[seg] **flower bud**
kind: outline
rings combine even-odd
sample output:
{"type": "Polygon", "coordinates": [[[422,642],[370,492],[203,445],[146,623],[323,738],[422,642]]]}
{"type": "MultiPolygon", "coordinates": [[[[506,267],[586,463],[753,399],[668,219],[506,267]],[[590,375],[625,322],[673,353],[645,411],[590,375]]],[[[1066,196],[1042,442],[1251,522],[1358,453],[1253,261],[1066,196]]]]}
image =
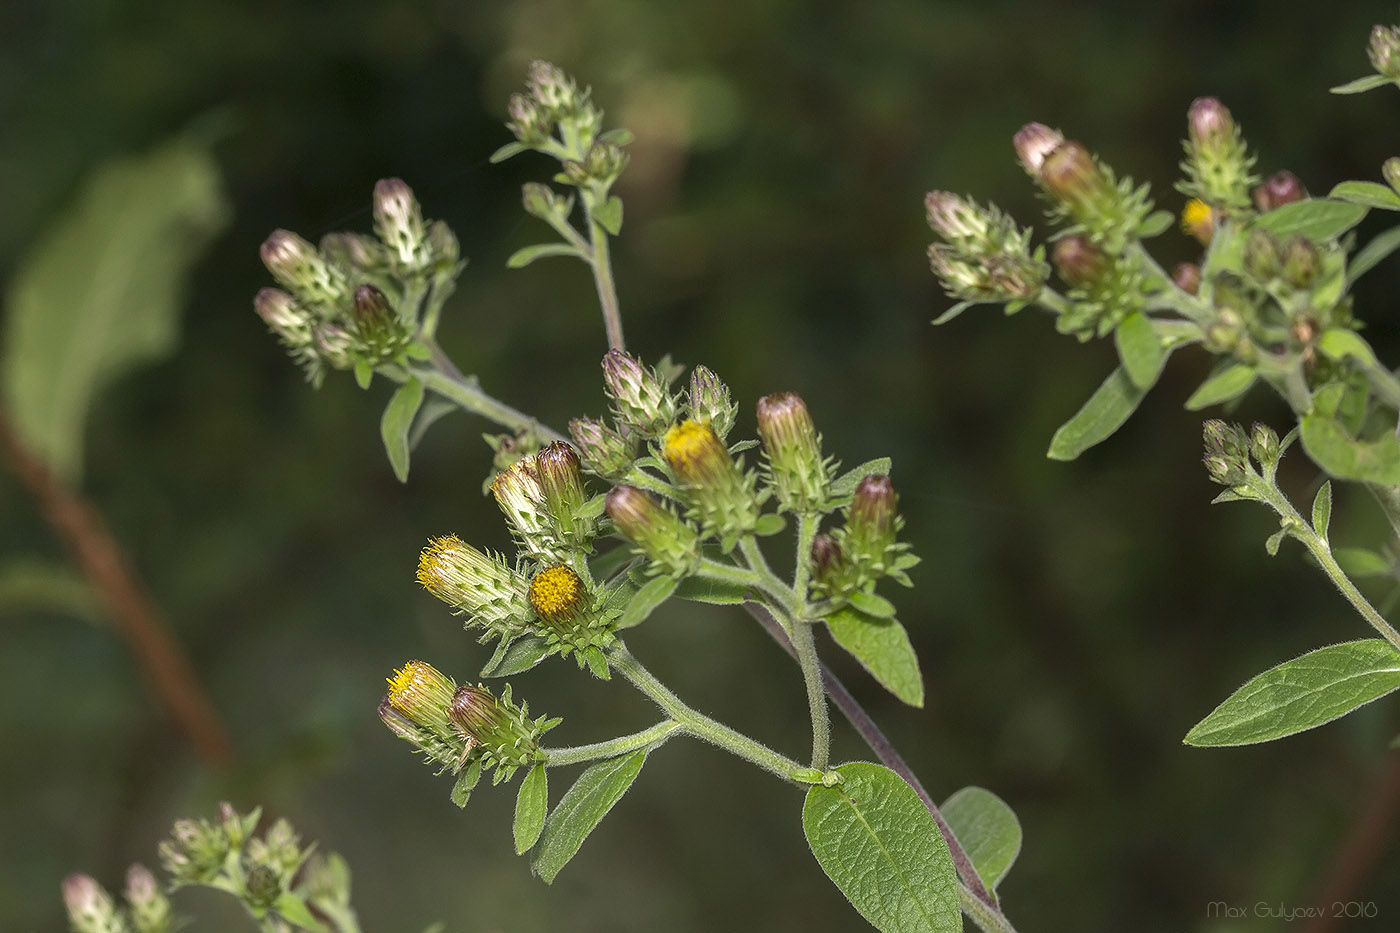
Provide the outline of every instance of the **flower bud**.
{"type": "Polygon", "coordinates": [[[625,168],[628,162],[628,155],[614,143],[603,141],[597,141],[589,149],[583,163],[587,178],[604,186],[608,186],[615,182],[625,168]]]}
{"type": "Polygon", "coordinates": [[[1237,129],[1229,110],[1215,97],[1201,97],[1194,100],[1188,110],[1188,132],[1191,144],[1203,153],[1219,153],[1224,147],[1233,143],[1237,129]]]}
{"type": "Polygon", "coordinates": [[[376,232],[389,251],[392,262],[403,271],[414,272],[425,268],[432,262],[427,247],[425,226],[419,205],[410,187],[399,178],[390,178],[378,181],[374,187],[373,210],[376,232]]]}
{"type": "Polygon", "coordinates": [[[676,405],[666,386],[656,373],[642,366],[638,360],[621,350],[615,348],[608,351],[602,362],[607,393],[614,402],[618,422],[637,428],[643,435],[656,435],[663,431],[676,419],[676,405]]]}
{"type": "Polygon", "coordinates": [[[582,580],[574,570],[565,565],[555,565],[541,570],[531,581],[528,592],[528,601],[535,614],[543,621],[557,629],[568,629],[588,607],[589,600],[586,588],[582,580]]]}
{"type": "Polygon", "coordinates": [[[1190,295],[1197,295],[1201,282],[1201,267],[1197,264],[1184,262],[1176,265],[1172,274],[1172,281],[1178,288],[1190,295]]]}
{"type": "Polygon", "coordinates": [[[492,557],[470,546],[457,537],[450,535],[433,539],[421,553],[417,571],[417,581],[434,596],[469,616],[468,625],[478,625],[498,634],[516,633],[531,610],[524,596],[529,582],[498,558],[492,557]]]}
{"type": "Polygon", "coordinates": [[[1076,142],[1066,140],[1045,156],[1040,168],[1039,179],[1047,192],[1063,202],[1072,205],[1087,205],[1115,194],[1088,149],[1076,142]]]}
{"type": "Polygon", "coordinates": [[[228,854],[236,847],[222,824],[214,826],[204,821],[185,819],[176,821],[172,828],[170,838],[158,845],[158,852],[163,866],[177,884],[190,884],[207,882],[218,875],[228,854]]]}
{"type": "Polygon", "coordinates": [[[1252,428],[1250,442],[1250,454],[1262,466],[1267,469],[1271,469],[1276,465],[1280,455],[1280,440],[1276,432],[1268,426],[1261,423],[1255,423],[1252,428]]]}
{"type": "Polygon", "coordinates": [[[863,478],[857,486],[847,518],[846,544],[858,558],[878,560],[895,545],[897,532],[900,524],[897,511],[898,497],[888,475],[874,475],[863,478]]]}
{"type": "Polygon", "coordinates": [[[1382,173],[1383,177],[1393,190],[1400,192],[1400,157],[1393,156],[1386,160],[1382,166],[1382,173]]]}
{"type": "Polygon", "coordinates": [[[590,472],[611,480],[623,478],[630,472],[634,460],[635,446],[632,442],[595,420],[587,418],[576,418],[569,422],[569,434],[578,448],[582,465],[590,472]]]}
{"type": "Polygon", "coordinates": [[[1194,101],[1188,111],[1188,138],[1185,144],[1186,158],[1182,165],[1187,178],[1176,188],[1191,197],[1200,199],[1213,209],[1230,214],[1248,212],[1250,186],[1259,180],[1251,172],[1255,160],[1249,154],[1239,128],[1227,108],[1214,97],[1203,97],[1194,101]]]}
{"type": "Polygon", "coordinates": [[[561,201],[552,189],[546,185],[535,182],[530,182],[522,185],[522,206],[526,213],[539,218],[546,219],[555,217],[561,214],[561,201]]]}
{"type": "Polygon", "coordinates": [[[1060,277],[1071,286],[1083,289],[1091,288],[1105,276],[1111,265],[1109,258],[1085,236],[1076,234],[1059,239],[1055,242],[1052,252],[1052,261],[1060,277]]]}
{"type": "Polygon", "coordinates": [[[283,892],[282,881],[273,867],[263,864],[256,864],[247,869],[244,887],[249,905],[263,911],[270,909],[278,900],[283,892]]]}
{"type": "Polygon", "coordinates": [[[308,241],[294,233],[280,229],[273,232],[260,248],[262,261],[275,280],[294,294],[305,304],[324,314],[334,313],[348,297],[348,283],[342,270],[328,263],[308,241]]]}
{"type": "Polygon", "coordinates": [[[1400,79],[1400,27],[1376,25],[1371,32],[1368,53],[1371,64],[1379,74],[1392,79],[1400,79]]]}
{"type": "Polygon", "coordinates": [[[507,779],[519,767],[541,759],[538,737],[560,721],[529,720],[527,704],[515,705],[510,698],[510,686],[505,686],[499,699],[485,686],[462,685],[458,687],[452,703],[451,718],[454,726],[466,745],[462,760],[476,753],[481,756],[483,767],[497,767],[496,782],[507,779]]]}
{"type": "Polygon", "coordinates": [[[412,337],[401,323],[383,292],[371,284],[362,284],[355,289],[352,308],[353,322],[353,335],[357,353],[361,358],[374,365],[396,358],[412,337]]]}
{"type": "Polygon", "coordinates": [[[1183,232],[1191,236],[1204,246],[1208,246],[1213,238],[1215,226],[1215,213],[1205,201],[1198,198],[1191,198],[1183,207],[1180,224],[1183,232]]]}
{"type": "Polygon", "coordinates": [[[554,118],[570,115],[578,106],[579,96],[575,83],[557,66],[542,60],[533,60],[528,67],[527,88],[532,98],[554,118]]]}
{"type": "Polygon", "coordinates": [[[820,590],[833,595],[842,592],[849,569],[840,545],[834,538],[825,534],[818,534],[813,537],[810,554],[811,578],[820,590]]]}
{"type": "Polygon", "coordinates": [[[1287,241],[1283,251],[1282,264],[1282,276],[1286,282],[1300,290],[1310,289],[1316,281],[1321,271],[1321,257],[1318,248],[1306,237],[1300,234],[1296,234],[1287,241]]]}
{"type": "Polygon", "coordinates": [[[605,508],[617,531],[636,545],[645,556],[664,571],[678,578],[690,575],[697,569],[700,559],[699,537],[697,531],[643,491],[633,486],[623,484],[612,489],[606,497],[605,508]]]}
{"type": "Polygon", "coordinates": [[[150,870],[140,864],[134,864],[129,867],[126,879],[125,896],[129,906],[134,927],[138,933],[164,933],[172,928],[173,918],[169,901],[163,894],[150,870]]]}
{"type": "Polygon", "coordinates": [[[546,513],[560,542],[569,547],[584,547],[593,535],[593,520],[579,516],[587,499],[579,470],[581,458],[567,442],[555,441],[539,451],[535,459],[536,472],[542,493],[546,513]]]}
{"type": "Polygon", "coordinates": [[[930,267],[949,295],[961,299],[1006,301],[1032,299],[1043,287],[1048,270],[1042,263],[1021,252],[998,252],[970,257],[945,244],[933,244],[928,249],[930,267]]]}
{"type": "Polygon", "coordinates": [[[758,511],[752,488],[752,480],[740,471],[711,425],[686,419],[672,427],[665,435],[662,454],[705,531],[720,535],[726,545],[731,545],[738,537],[751,531],[757,519],[758,511]]]}
{"type": "Polygon", "coordinates": [[[1285,170],[1273,174],[1262,184],[1253,189],[1252,196],[1256,207],[1260,213],[1266,213],[1284,205],[1306,199],[1308,194],[1301,182],[1294,174],[1285,170]]]}
{"type": "Polygon", "coordinates": [[[988,217],[977,205],[955,194],[942,191],[931,191],[926,196],[925,204],[927,221],[930,227],[939,237],[951,243],[981,244],[987,240],[992,226],[988,217]]]}
{"type": "Polygon", "coordinates": [[[728,388],[713,371],[703,365],[697,365],[691,372],[688,409],[692,420],[709,423],[722,441],[732,428],[737,416],[738,406],[733,402],[728,388]]]}
{"type": "Polygon", "coordinates": [[[75,933],[126,933],[128,927],[110,896],[92,877],[82,874],[71,874],[62,881],[61,888],[69,921],[75,933]]]}
{"type": "Polygon", "coordinates": [[[552,542],[542,489],[533,457],[520,459],[510,467],[497,474],[489,488],[523,550],[531,556],[538,558],[548,553],[552,542]]]}
{"type": "Polygon", "coordinates": [[[291,295],[279,289],[267,287],[259,290],[254,300],[255,310],[258,315],[286,346],[293,348],[309,347],[313,340],[312,317],[299,306],[291,295]]]}
{"type": "Polygon", "coordinates": [[[1236,426],[1228,424],[1218,419],[1210,419],[1203,424],[1204,461],[1208,474],[1214,482],[1228,486],[1238,486],[1245,482],[1247,475],[1249,446],[1243,432],[1236,426]]]}
{"type": "Polygon", "coordinates": [[[483,686],[473,686],[464,684],[457,688],[451,703],[451,719],[454,725],[469,742],[478,745],[494,746],[508,740],[513,721],[509,712],[501,707],[492,693],[483,686]]]}
{"type": "Polygon", "coordinates": [[[1245,270],[1257,281],[1265,283],[1279,275],[1282,263],[1281,248],[1275,237],[1265,230],[1256,228],[1245,241],[1243,260],[1245,270]]]}
{"type": "Polygon", "coordinates": [[[321,239],[319,249],[329,262],[342,267],[367,272],[378,272],[388,266],[388,254],[383,244],[375,237],[345,232],[334,232],[326,235],[321,239]]]}
{"type": "Polygon", "coordinates": [[[314,328],[313,345],[316,357],[337,369],[346,369],[353,365],[354,359],[352,352],[354,341],[352,336],[345,328],[330,324],[324,324],[314,328]]]}
{"type": "Polygon", "coordinates": [[[508,110],[510,118],[506,125],[522,144],[533,147],[541,145],[549,139],[553,129],[550,115],[532,98],[516,92],[509,97],[508,110]]]}
{"type": "Polygon", "coordinates": [[[461,258],[460,244],[458,238],[446,222],[439,220],[429,224],[427,232],[427,247],[432,260],[438,267],[454,270],[454,275],[461,258]]]}
{"type": "Polygon", "coordinates": [[[415,660],[409,662],[388,679],[389,689],[387,700],[390,707],[402,716],[413,726],[442,738],[449,738],[454,735],[448,715],[456,685],[454,681],[425,662],[415,660]]]}
{"type": "Polygon", "coordinates": [[[758,431],[769,462],[770,475],[781,509],[802,514],[817,514],[826,504],[829,492],[830,475],[821,453],[820,439],[805,403],[796,392],[784,392],[762,397],[757,404],[758,431]]]}
{"type": "Polygon", "coordinates": [[[1034,178],[1039,178],[1044,161],[1051,151],[1064,142],[1064,137],[1060,132],[1038,123],[1031,123],[1022,127],[1014,137],[1013,144],[1019,161],[1026,172],[1034,178]]]}

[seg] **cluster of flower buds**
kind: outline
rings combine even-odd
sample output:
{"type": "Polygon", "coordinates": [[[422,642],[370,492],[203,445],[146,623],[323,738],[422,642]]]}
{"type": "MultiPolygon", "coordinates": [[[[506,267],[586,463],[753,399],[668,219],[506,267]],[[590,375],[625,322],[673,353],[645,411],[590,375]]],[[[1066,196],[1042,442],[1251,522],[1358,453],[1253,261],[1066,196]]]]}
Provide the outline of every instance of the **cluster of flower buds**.
{"type": "Polygon", "coordinates": [[[427,306],[441,306],[463,266],[456,237],[443,221],[425,222],[411,188],[399,179],[384,179],[375,185],[372,210],[377,237],[342,232],[326,235],[318,248],[292,231],[275,230],[261,246],[261,259],[279,287],[262,289],[254,299],[255,310],[317,385],[328,369],[356,368],[364,383],[377,365],[403,361],[411,351],[427,306]]]}
{"type": "Polygon", "coordinates": [[[1180,165],[1186,177],[1176,188],[1191,198],[1198,199],[1212,210],[1233,216],[1248,215],[1251,189],[1260,180],[1251,172],[1256,160],[1249,153],[1239,128],[1227,108],[1217,99],[1209,97],[1195,99],[1188,111],[1188,138],[1184,141],[1185,159],[1180,165]]]}
{"type": "Polygon", "coordinates": [[[896,540],[904,522],[898,513],[898,498],[890,478],[885,475],[870,475],[860,481],[846,510],[844,525],[827,534],[814,536],[810,556],[814,588],[826,598],[842,601],[859,592],[870,592],[877,580],[889,576],[906,587],[912,585],[906,571],[919,562],[919,558],[909,552],[909,546],[896,540]]]}
{"type": "Polygon", "coordinates": [[[561,720],[557,719],[528,719],[528,704],[512,702],[509,684],[498,698],[483,686],[460,685],[423,661],[410,661],[389,679],[389,691],[380,704],[379,717],[392,732],[414,745],[428,763],[437,764],[441,770],[462,774],[458,803],[463,803],[482,772],[494,768],[493,784],[508,780],[518,768],[542,759],[537,739],[561,720]]]}
{"type": "Polygon", "coordinates": [[[1373,67],[1380,75],[1392,79],[1400,79],[1400,26],[1391,26],[1375,25],[1371,33],[1368,49],[1368,56],[1373,67]]]}
{"type": "MultiPolygon", "coordinates": [[[[525,93],[514,93],[509,100],[507,126],[518,140],[496,153],[494,160],[499,161],[525,149],[535,150],[559,159],[562,169],[556,180],[587,190],[600,202],[628,164],[628,156],[622,147],[632,138],[625,130],[602,131],[603,113],[592,104],[588,89],[580,89],[574,80],[553,64],[536,59],[529,66],[525,93]]],[[[558,199],[542,185],[527,184],[523,193],[526,211],[540,217],[566,218],[572,203],[558,199]]]]}
{"type": "Polygon", "coordinates": [[[969,301],[1029,301],[1038,294],[1048,275],[1043,248],[1031,249],[1029,229],[1019,228],[1011,218],[994,206],[984,208],[969,200],[948,192],[932,191],[925,198],[927,221],[942,242],[930,245],[928,252],[930,266],[950,296],[969,301]]]}
{"type": "Polygon", "coordinates": [[[1245,495],[1248,491],[1246,484],[1250,477],[1256,475],[1251,458],[1269,476],[1275,468],[1281,455],[1281,444],[1277,433],[1265,425],[1256,423],[1248,434],[1240,427],[1215,418],[1205,422],[1203,429],[1204,453],[1203,461],[1211,481],[1235,490],[1237,494],[1245,495]]]}
{"type": "Polygon", "coordinates": [[[1080,143],[1067,139],[1058,131],[1039,123],[1025,125],[1015,136],[1013,142],[1020,164],[1052,200],[1051,218],[1060,221],[1069,221],[1072,225],[1066,233],[1083,233],[1108,254],[1119,256],[1142,231],[1152,209],[1148,186],[1135,186],[1129,177],[1118,181],[1110,168],[1099,161],[1080,143]]]}
{"type": "Polygon", "coordinates": [[[1267,285],[1278,279],[1295,290],[1306,291],[1316,283],[1322,267],[1322,256],[1320,248],[1305,236],[1295,234],[1282,241],[1267,231],[1256,228],[1245,241],[1243,260],[1244,269],[1258,284],[1267,285]]]}
{"type": "Polygon", "coordinates": [[[1130,257],[1108,254],[1084,234],[1071,234],[1056,241],[1051,256],[1057,273],[1069,286],[1067,297],[1072,301],[1056,318],[1056,327],[1060,332],[1075,335],[1082,340],[1109,333],[1130,314],[1144,307],[1148,281],[1141,264],[1130,257]]]}
{"type": "Polygon", "coordinates": [[[125,891],[126,908],[119,907],[109,893],[93,877],[74,873],[63,880],[61,890],[70,925],[74,933],[173,933],[177,925],[168,900],[161,891],[150,871],[140,864],[134,864],[128,869],[125,891]]]}
{"type": "Polygon", "coordinates": [[[835,461],[822,455],[821,440],[804,401],[795,392],[783,392],[761,398],[757,404],[757,424],[767,461],[767,475],[781,510],[809,516],[819,514],[828,504],[835,461]]]}

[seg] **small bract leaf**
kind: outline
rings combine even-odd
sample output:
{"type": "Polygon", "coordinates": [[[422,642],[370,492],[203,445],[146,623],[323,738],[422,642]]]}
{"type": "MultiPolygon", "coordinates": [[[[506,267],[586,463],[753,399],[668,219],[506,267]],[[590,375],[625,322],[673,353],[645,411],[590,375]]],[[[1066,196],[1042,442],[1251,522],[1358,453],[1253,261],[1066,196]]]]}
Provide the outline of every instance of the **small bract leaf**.
{"type": "Polygon", "coordinates": [[[850,606],[830,615],[826,621],[834,640],[857,659],[876,680],[907,704],[918,707],[923,705],[924,691],[918,660],[904,627],[894,618],[882,619],[867,615],[850,606]]]}
{"type": "Polygon", "coordinates": [[[1265,544],[1266,551],[1271,557],[1276,556],[1283,540],[1287,535],[1287,530],[1280,530],[1267,537],[1265,544]]]}
{"type": "Polygon", "coordinates": [[[484,678],[491,678],[512,676],[534,668],[549,654],[549,647],[546,638],[536,635],[525,635],[499,647],[478,675],[484,678]]]}
{"type": "Polygon", "coordinates": [[[1366,181],[1345,181],[1335,185],[1327,197],[1380,209],[1393,210],[1400,210],[1400,195],[1387,185],[1366,181]]]}
{"type": "Polygon", "coordinates": [[[750,588],[739,584],[698,577],[690,577],[681,581],[674,593],[677,598],[719,605],[728,605],[741,604],[747,600],[751,592],[750,588]]]}
{"type": "Polygon", "coordinates": [[[386,406],[381,421],[381,436],[394,474],[401,483],[407,481],[410,455],[408,439],[411,426],[424,397],[424,385],[414,377],[397,389],[386,406]]]}
{"type": "Polygon", "coordinates": [[[1254,368],[1242,363],[1232,362],[1219,368],[1201,384],[1185,403],[1185,409],[1195,411],[1229,401],[1242,395],[1253,385],[1256,375],[1254,368]]]}
{"type": "Polygon", "coordinates": [[[494,152],[489,158],[490,163],[495,164],[505,161],[514,156],[523,152],[528,151],[529,147],[518,141],[513,141],[503,145],[494,152]]]}
{"type": "Polygon", "coordinates": [[[1148,239],[1159,235],[1172,227],[1176,216],[1170,211],[1161,210],[1148,215],[1137,230],[1137,236],[1141,239],[1148,239]]]}
{"type": "Polygon", "coordinates": [[[1110,375],[1072,418],[1058,429],[1052,439],[1047,455],[1050,459],[1066,461],[1074,459],[1086,450],[1111,436],[1130,417],[1145,395],[1145,391],[1135,386],[1121,366],[1110,375]]]}
{"type": "Polygon", "coordinates": [[[307,930],[316,930],[322,926],[308,908],[302,898],[290,892],[284,892],[277,899],[273,908],[280,916],[297,927],[307,930]]]}
{"type": "Polygon", "coordinates": [[[936,326],[944,324],[958,317],[966,310],[976,305],[988,303],[989,302],[971,301],[962,301],[953,305],[933,320],[932,324],[936,326]]]}
{"type": "Polygon", "coordinates": [[[623,221],[623,203],[618,197],[612,196],[602,205],[593,210],[592,217],[612,236],[619,236],[623,221]]]}
{"type": "Polygon", "coordinates": [[[626,792],[638,775],[645,761],[649,749],[641,749],[627,755],[599,762],[583,772],[546,820],[532,859],[532,869],[547,883],[551,883],[560,871],[576,853],[586,838],[626,792]]]}
{"type": "Polygon", "coordinates": [[[1400,652],[1383,639],[1368,639],[1321,648],[1275,667],[1250,680],[1186,734],[1185,744],[1200,746],[1229,746],[1266,742],[1320,726],[1400,688],[1400,652]]]}
{"type": "Polygon", "coordinates": [[[1394,82],[1390,79],[1378,74],[1371,74],[1341,85],[1330,88],[1331,93],[1342,95],[1360,93],[1394,82]]]}
{"type": "Polygon", "coordinates": [[[1365,339],[1354,331],[1347,328],[1330,328],[1319,336],[1316,343],[1317,349],[1330,359],[1340,361],[1348,357],[1353,357],[1366,366],[1374,366],[1379,365],[1374,352],[1365,339]]]}
{"type": "Polygon", "coordinates": [[[1315,497],[1312,508],[1312,521],[1314,530],[1318,536],[1326,540],[1329,526],[1331,510],[1331,488],[1330,481],[1325,481],[1315,497]]]}
{"type": "Polygon", "coordinates": [[[970,859],[987,889],[993,891],[1014,864],[1022,845],[1022,829],[1013,811],[999,796],[983,788],[972,786],[956,791],[939,809],[970,859]]]}
{"type": "Polygon", "coordinates": [[[516,854],[523,854],[534,846],[543,828],[548,809],[547,777],[545,765],[541,763],[534,766],[522,781],[517,798],[513,830],[516,854]]]}
{"type": "Polygon", "coordinates": [[[876,594],[859,591],[850,594],[848,598],[850,605],[858,611],[867,615],[878,618],[892,618],[896,613],[896,608],[890,601],[876,594]]]}
{"type": "Polygon", "coordinates": [[[780,533],[787,527],[787,521],[783,515],[776,513],[766,513],[759,516],[754,525],[753,534],[760,536],[769,536],[780,533]]]}
{"type": "Polygon", "coordinates": [[[642,586],[628,604],[617,623],[617,629],[623,629],[633,627],[645,620],[653,610],[671,596],[677,588],[677,580],[668,576],[660,576],[652,579],[642,586]]]}
{"type": "Polygon", "coordinates": [[[870,475],[889,475],[892,468],[892,461],[888,456],[867,461],[846,472],[832,481],[830,488],[830,493],[833,499],[852,496],[860,481],[870,475]]]}
{"type": "Polygon", "coordinates": [[[956,873],[946,842],[919,796],[896,773],[876,764],[855,761],[836,768],[845,780],[837,787],[813,786],[807,793],[802,816],[805,835],[813,852],[826,874],[870,924],[884,933],[959,933],[962,928],[956,873]]]}
{"type": "Polygon", "coordinates": [[[1363,219],[1368,211],[1366,206],[1354,203],[1324,199],[1306,199],[1281,206],[1258,217],[1253,224],[1254,229],[1263,229],[1280,238],[1300,234],[1313,241],[1322,241],[1334,238],[1349,230],[1363,219]]]}
{"type": "Polygon", "coordinates": [[[535,245],[522,248],[513,253],[506,261],[507,268],[515,269],[522,268],[541,258],[556,256],[565,256],[577,258],[584,258],[578,250],[570,245],[562,243],[548,243],[535,245]]]}
{"type": "Polygon", "coordinates": [[[1168,354],[1148,317],[1141,312],[1134,312],[1126,317],[1115,330],[1115,344],[1124,369],[1136,387],[1145,391],[1155,383],[1161,372],[1168,354]]]}

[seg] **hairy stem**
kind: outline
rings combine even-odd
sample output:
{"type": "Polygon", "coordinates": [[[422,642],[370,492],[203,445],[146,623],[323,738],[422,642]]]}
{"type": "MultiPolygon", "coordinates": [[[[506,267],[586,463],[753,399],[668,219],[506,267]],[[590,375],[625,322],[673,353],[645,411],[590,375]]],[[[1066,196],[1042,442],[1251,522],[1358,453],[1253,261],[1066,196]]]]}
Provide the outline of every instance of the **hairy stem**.
{"type": "Polygon", "coordinates": [[[605,758],[615,757],[639,749],[658,745],[673,733],[682,727],[681,723],[673,719],[668,719],[642,731],[601,742],[577,746],[558,748],[547,748],[540,750],[547,756],[545,764],[550,767],[568,765],[605,758]]]}
{"type": "Polygon", "coordinates": [[[825,689],[822,680],[822,666],[817,652],[812,624],[804,620],[794,620],[790,628],[791,641],[802,672],[808,700],[812,731],[812,745],[811,768],[824,771],[828,767],[830,748],[830,728],[825,689]]]}
{"type": "Polygon", "coordinates": [[[405,381],[411,377],[421,378],[426,388],[455,403],[465,410],[477,414],[514,431],[535,430],[543,440],[562,440],[563,436],[538,422],[528,415],[492,397],[475,384],[459,375],[453,376],[440,367],[404,375],[399,381],[405,381]]]}
{"type": "Polygon", "coordinates": [[[619,305],[611,265],[607,232],[594,217],[592,208],[585,199],[585,212],[587,216],[592,249],[590,262],[603,315],[609,349],[625,350],[625,346],[619,305]]]}

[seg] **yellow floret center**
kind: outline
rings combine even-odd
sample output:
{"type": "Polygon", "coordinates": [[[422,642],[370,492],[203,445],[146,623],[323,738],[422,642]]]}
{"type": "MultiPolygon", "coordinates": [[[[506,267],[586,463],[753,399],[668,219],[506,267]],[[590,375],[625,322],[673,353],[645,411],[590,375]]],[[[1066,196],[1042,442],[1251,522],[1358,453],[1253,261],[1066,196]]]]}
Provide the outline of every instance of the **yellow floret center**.
{"type": "Polygon", "coordinates": [[[1186,233],[1205,243],[1210,239],[1213,226],[1213,213],[1211,207],[1201,199],[1193,198],[1188,201],[1182,210],[1181,219],[1181,229],[1186,233]]]}
{"type": "Polygon", "coordinates": [[[402,669],[396,671],[393,676],[387,679],[389,686],[389,696],[391,704],[401,708],[409,695],[416,690],[421,690],[432,668],[423,662],[414,660],[406,663],[402,669]]]}
{"type": "Polygon", "coordinates": [[[432,539],[427,547],[421,552],[417,570],[417,581],[426,589],[435,593],[439,587],[445,571],[449,565],[448,554],[464,547],[464,542],[454,534],[432,539]]]}
{"type": "Polygon", "coordinates": [[[717,438],[708,421],[698,421],[687,419],[673,426],[667,431],[664,441],[664,456],[674,469],[683,469],[704,459],[713,457],[718,446],[717,438]]]}
{"type": "Polygon", "coordinates": [[[563,621],[568,619],[584,605],[584,585],[576,573],[568,566],[560,565],[544,569],[535,576],[528,589],[528,600],[534,611],[542,618],[549,621],[563,621]]]}

